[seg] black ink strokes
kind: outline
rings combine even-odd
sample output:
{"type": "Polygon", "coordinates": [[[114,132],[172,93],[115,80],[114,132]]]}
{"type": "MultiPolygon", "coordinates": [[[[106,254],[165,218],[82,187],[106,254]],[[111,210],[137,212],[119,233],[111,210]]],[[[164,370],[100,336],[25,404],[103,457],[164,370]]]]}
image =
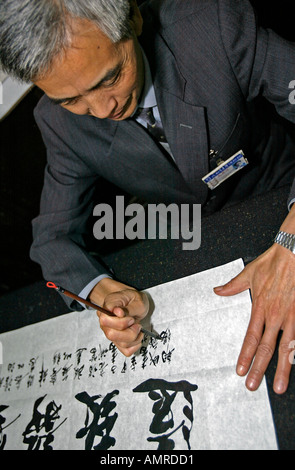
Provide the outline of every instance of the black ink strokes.
{"type": "Polygon", "coordinates": [[[9,408],[9,406],[4,405],[0,405],[0,445],[0,450],[4,450],[7,440],[7,435],[3,433],[4,429],[8,428],[11,425],[22,415],[20,414],[8,424],[5,425],[7,426],[3,426],[6,421],[6,418],[3,416],[1,414],[3,412],[9,408]]]}
{"type": "Polygon", "coordinates": [[[54,426],[60,419],[59,413],[63,405],[57,406],[54,401],[49,402],[45,409],[45,413],[40,412],[38,409],[46,397],[46,394],[45,396],[38,398],[35,402],[33,409],[33,415],[31,420],[23,433],[23,443],[28,444],[28,450],[40,450],[42,442],[43,444],[43,450],[53,450],[52,444],[54,440],[54,433],[66,420],[66,418],[54,428],[54,426]]]}
{"type": "Polygon", "coordinates": [[[158,442],[158,446],[157,450],[172,450],[175,446],[175,442],[171,437],[181,428],[183,437],[189,450],[191,449],[190,442],[190,435],[192,428],[194,419],[193,414],[193,401],[191,393],[197,390],[198,386],[190,383],[184,380],[176,382],[168,382],[163,379],[148,379],[133,389],[133,392],[148,393],[149,398],[154,402],[152,409],[154,415],[149,429],[152,434],[157,436],[146,439],[150,442],[158,442]],[[175,425],[173,409],[174,401],[178,393],[182,393],[184,398],[189,404],[183,407],[182,412],[189,423],[187,427],[185,419],[175,425]],[[166,432],[171,429],[169,433],[166,432]]]}
{"type": "MultiPolygon", "coordinates": [[[[6,419],[0,413],[0,446],[0,450],[3,450],[5,446],[7,438],[7,437],[3,432],[4,429],[3,424],[5,423],[6,419]]],[[[8,407],[9,406],[1,405],[0,406],[0,412],[1,413],[7,409],[8,407]]]]}
{"type": "Polygon", "coordinates": [[[90,396],[86,391],[80,393],[75,396],[76,399],[87,406],[85,422],[84,427],[79,430],[76,435],[77,439],[85,438],[85,450],[107,450],[115,445],[116,441],[110,434],[118,416],[117,412],[110,416],[110,414],[117,405],[116,405],[115,401],[112,401],[113,397],[119,394],[119,390],[114,390],[103,397],[99,395],[90,396]],[[98,444],[94,445],[94,441],[97,436],[100,440],[98,444]],[[89,410],[92,414],[92,421],[90,421],[90,415],[89,410]],[[102,398],[101,403],[96,401],[102,398]]]}

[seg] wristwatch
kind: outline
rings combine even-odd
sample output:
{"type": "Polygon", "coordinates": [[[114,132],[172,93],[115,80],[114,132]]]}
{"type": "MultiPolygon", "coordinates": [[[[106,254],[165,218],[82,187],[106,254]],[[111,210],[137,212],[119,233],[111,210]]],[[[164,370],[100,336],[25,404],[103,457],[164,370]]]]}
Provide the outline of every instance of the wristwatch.
{"type": "Polygon", "coordinates": [[[282,231],[279,231],[276,236],[274,240],[274,242],[279,244],[284,247],[288,249],[295,254],[295,236],[294,234],[290,234],[282,231]]]}

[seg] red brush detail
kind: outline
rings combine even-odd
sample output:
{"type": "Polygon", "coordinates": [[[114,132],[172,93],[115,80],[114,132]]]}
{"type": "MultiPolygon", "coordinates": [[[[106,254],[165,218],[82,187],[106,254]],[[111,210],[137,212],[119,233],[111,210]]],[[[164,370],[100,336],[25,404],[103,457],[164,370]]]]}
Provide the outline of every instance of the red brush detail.
{"type": "Polygon", "coordinates": [[[47,287],[52,288],[58,289],[57,288],[57,286],[52,282],[47,282],[46,286],[47,284],[47,287]]]}

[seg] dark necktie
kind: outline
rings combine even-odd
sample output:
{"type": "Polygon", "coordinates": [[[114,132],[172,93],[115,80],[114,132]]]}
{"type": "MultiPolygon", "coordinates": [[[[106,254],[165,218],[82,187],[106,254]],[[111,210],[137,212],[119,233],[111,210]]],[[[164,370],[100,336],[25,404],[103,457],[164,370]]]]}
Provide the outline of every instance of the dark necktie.
{"type": "Polygon", "coordinates": [[[134,116],[135,120],[137,117],[143,120],[146,124],[148,130],[158,142],[166,143],[167,141],[163,130],[162,123],[158,120],[155,119],[152,108],[138,108],[134,116]]]}

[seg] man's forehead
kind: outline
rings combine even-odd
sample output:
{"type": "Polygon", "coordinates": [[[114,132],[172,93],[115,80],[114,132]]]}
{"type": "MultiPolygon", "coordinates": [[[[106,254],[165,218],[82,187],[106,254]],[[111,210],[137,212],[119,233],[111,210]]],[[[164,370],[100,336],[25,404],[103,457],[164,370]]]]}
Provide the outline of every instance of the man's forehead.
{"type": "Polygon", "coordinates": [[[75,67],[76,61],[82,62],[84,60],[87,64],[87,60],[92,60],[94,55],[97,61],[100,58],[103,64],[108,59],[116,55],[120,47],[120,43],[113,43],[92,21],[81,19],[76,19],[70,27],[68,33],[68,40],[66,45],[62,51],[56,55],[52,62],[52,69],[55,69],[53,73],[56,73],[56,69],[63,67],[68,63],[75,67]]]}
{"type": "Polygon", "coordinates": [[[102,40],[106,40],[111,41],[101,30],[94,22],[87,19],[77,18],[71,18],[67,23],[67,33],[73,44],[78,40],[84,37],[84,38],[95,36],[102,40]]]}
{"type": "Polygon", "coordinates": [[[120,52],[120,43],[114,44],[102,33],[95,27],[88,27],[88,21],[80,33],[74,36],[69,47],[59,56],[53,61],[52,66],[48,73],[43,77],[35,82],[50,97],[58,100],[79,95],[90,90],[98,84],[98,82],[105,80],[110,76],[121,66],[122,58],[120,52]]]}

